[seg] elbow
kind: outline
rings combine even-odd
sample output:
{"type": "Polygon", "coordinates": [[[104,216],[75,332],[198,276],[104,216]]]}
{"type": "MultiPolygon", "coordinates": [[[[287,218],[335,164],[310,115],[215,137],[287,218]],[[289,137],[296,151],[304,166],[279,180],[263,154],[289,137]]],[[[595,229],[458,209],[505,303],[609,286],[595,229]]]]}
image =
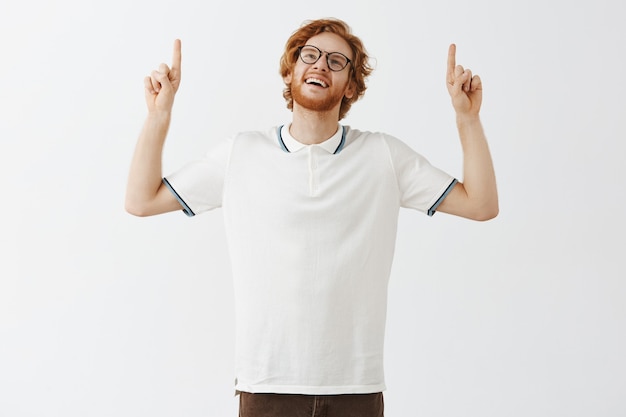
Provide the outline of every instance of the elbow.
{"type": "Polygon", "coordinates": [[[134,216],[141,217],[146,217],[150,215],[150,214],[146,209],[145,207],[140,204],[138,204],[135,202],[128,200],[126,200],[125,205],[125,211],[130,214],[134,216]]]}
{"type": "Polygon", "coordinates": [[[497,202],[492,204],[482,207],[474,212],[472,219],[478,221],[482,222],[486,221],[491,220],[498,216],[499,212],[499,206],[497,202]]]}
{"type": "Polygon", "coordinates": [[[483,222],[491,220],[498,216],[498,211],[497,209],[495,210],[482,212],[474,217],[474,220],[481,222],[483,222]]]}
{"type": "Polygon", "coordinates": [[[482,222],[486,221],[491,220],[498,216],[499,212],[499,200],[497,191],[494,189],[492,192],[485,195],[481,198],[475,201],[472,219],[478,221],[482,222]]]}

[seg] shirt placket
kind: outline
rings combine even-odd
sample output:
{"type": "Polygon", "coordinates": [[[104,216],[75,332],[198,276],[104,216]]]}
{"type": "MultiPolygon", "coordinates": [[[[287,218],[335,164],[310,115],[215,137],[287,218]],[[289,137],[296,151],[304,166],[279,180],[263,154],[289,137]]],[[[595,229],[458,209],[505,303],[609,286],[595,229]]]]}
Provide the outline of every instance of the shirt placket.
{"type": "Polygon", "coordinates": [[[316,146],[308,146],[308,160],[309,182],[309,195],[313,197],[319,195],[319,155],[320,149],[316,146]]]}

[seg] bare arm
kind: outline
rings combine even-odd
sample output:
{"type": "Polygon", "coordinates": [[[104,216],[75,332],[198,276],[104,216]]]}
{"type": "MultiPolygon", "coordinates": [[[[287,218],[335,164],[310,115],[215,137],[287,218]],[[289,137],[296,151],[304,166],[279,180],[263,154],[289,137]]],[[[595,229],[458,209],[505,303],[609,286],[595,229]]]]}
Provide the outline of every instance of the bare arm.
{"type": "Polygon", "coordinates": [[[151,75],[145,78],[145,97],[148,110],[148,114],[137,142],[131,164],[127,185],[125,207],[129,213],[139,216],[148,216],[181,209],[180,204],[167,188],[162,184],[162,151],[169,127],[174,98],[180,84],[181,76],[181,42],[176,40],[174,46],[173,60],[171,69],[165,64],[161,64],[158,70],[152,71],[151,75]]]}
{"type": "Polygon", "coordinates": [[[498,215],[499,208],[495,174],[489,149],[479,116],[480,107],[482,102],[482,83],[479,76],[472,76],[471,71],[455,64],[456,45],[450,45],[448,56],[447,85],[456,114],[456,121],[463,152],[463,183],[459,182],[436,210],[480,221],[491,219],[498,215]]]}

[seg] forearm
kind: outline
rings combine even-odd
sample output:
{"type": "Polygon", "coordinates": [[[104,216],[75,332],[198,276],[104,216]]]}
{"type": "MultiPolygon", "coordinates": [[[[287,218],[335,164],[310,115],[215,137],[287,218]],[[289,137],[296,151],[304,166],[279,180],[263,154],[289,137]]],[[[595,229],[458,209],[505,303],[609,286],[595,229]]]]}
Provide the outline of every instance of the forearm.
{"type": "Polygon", "coordinates": [[[168,111],[161,113],[149,113],[145,121],[137,142],[131,164],[128,178],[126,194],[126,210],[132,213],[141,215],[156,197],[162,183],[162,151],[169,127],[171,115],[168,111]]]}
{"type": "Polygon", "coordinates": [[[491,155],[483,128],[478,115],[472,116],[458,116],[456,121],[463,152],[463,186],[467,196],[468,203],[477,218],[488,219],[496,216],[498,212],[498,199],[495,174],[491,155]]]}

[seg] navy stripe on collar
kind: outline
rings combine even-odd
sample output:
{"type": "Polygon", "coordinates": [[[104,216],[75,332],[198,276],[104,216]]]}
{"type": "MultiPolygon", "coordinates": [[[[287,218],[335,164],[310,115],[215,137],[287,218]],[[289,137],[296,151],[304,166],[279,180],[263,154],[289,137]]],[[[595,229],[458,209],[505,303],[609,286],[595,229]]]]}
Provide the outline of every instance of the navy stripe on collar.
{"type": "MultiPolygon", "coordinates": [[[[340,142],[337,147],[333,154],[337,154],[342,151],[345,145],[346,140],[346,136],[347,130],[345,126],[342,126],[342,136],[340,142]]],[[[282,137],[282,129],[284,125],[282,125],[278,127],[277,132],[278,141],[281,148],[284,152],[290,153],[290,151],[286,146],[282,137]]]]}
{"type": "Polygon", "coordinates": [[[340,142],[335,151],[333,154],[338,154],[344,148],[346,139],[346,127],[344,126],[342,126],[342,136],[340,142]]]}
{"type": "Polygon", "coordinates": [[[279,144],[282,150],[288,153],[290,153],[289,149],[286,146],[282,138],[282,136],[281,132],[284,125],[278,126],[277,133],[279,144]]]}

